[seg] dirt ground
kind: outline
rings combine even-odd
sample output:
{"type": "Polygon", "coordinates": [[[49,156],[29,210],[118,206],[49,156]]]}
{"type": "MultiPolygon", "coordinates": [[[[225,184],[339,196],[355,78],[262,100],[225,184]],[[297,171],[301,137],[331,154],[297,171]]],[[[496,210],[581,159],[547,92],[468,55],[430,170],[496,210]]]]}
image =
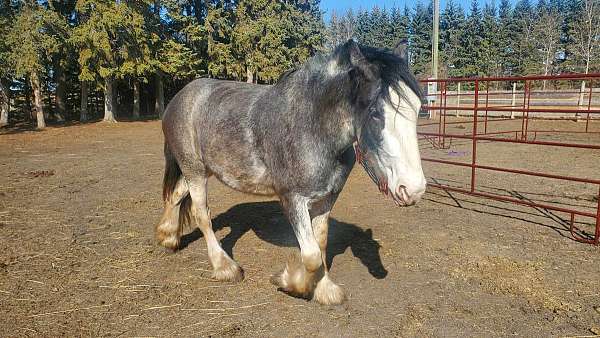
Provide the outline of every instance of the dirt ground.
{"type": "MultiPolygon", "coordinates": [[[[159,121],[79,125],[51,128],[43,132],[3,130],[0,135],[0,336],[207,336],[222,337],[243,336],[272,337],[305,336],[344,337],[391,336],[592,336],[600,333],[600,248],[570,240],[564,220],[567,215],[430,189],[421,203],[411,208],[399,208],[379,194],[362,169],[356,166],[332,214],[329,251],[333,279],[343,286],[349,299],[343,306],[329,307],[286,296],[269,283],[269,276],[283,267],[286,260],[297,252],[294,236],[276,201],[240,194],[213,180],[210,184],[210,204],[218,237],[246,271],[246,279],[237,285],[211,281],[205,243],[197,230],[188,229],[181,252],[169,253],[154,244],[153,229],[161,214],[162,138],[159,121]]],[[[479,151],[482,162],[597,178],[600,159],[598,151],[542,150],[482,142],[479,151]]],[[[547,183],[539,178],[517,179],[514,175],[480,174],[477,179],[482,188],[592,210],[596,202],[596,188],[568,183],[547,183]]],[[[425,162],[427,178],[459,185],[469,181],[469,171],[425,162]]],[[[454,141],[453,150],[434,149],[424,141],[423,156],[469,161],[470,143],[454,141]]],[[[586,142],[600,142],[599,134],[582,136],[586,142]]],[[[545,128],[577,122],[546,122],[545,128]]]]}

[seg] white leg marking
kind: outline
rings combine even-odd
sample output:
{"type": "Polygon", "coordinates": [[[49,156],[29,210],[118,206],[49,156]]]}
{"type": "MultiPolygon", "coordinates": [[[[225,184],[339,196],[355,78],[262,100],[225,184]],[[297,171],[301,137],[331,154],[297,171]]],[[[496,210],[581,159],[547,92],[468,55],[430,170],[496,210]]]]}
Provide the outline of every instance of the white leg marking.
{"type": "Polygon", "coordinates": [[[177,250],[179,243],[181,232],[181,228],[179,222],[179,214],[180,206],[179,204],[189,191],[187,183],[183,177],[180,177],[170,198],[165,202],[163,215],[160,222],[156,227],[156,237],[160,245],[161,245],[172,250],[177,250]]]}
{"type": "Polygon", "coordinates": [[[340,304],[344,302],[346,298],[344,293],[342,289],[329,278],[329,274],[325,272],[325,274],[318,283],[315,289],[314,294],[314,299],[321,304],[326,305],[336,305],[340,304]]]}
{"type": "Polygon", "coordinates": [[[213,278],[222,281],[227,281],[238,282],[243,280],[243,271],[240,267],[222,248],[213,231],[210,215],[210,211],[207,205],[207,179],[203,178],[190,183],[190,192],[192,199],[192,214],[204,236],[207,246],[209,259],[213,268],[213,278]]]}
{"type": "Polygon", "coordinates": [[[326,250],[327,244],[329,211],[313,218],[312,223],[315,236],[319,244],[321,250],[323,269],[324,267],[324,275],[317,284],[314,293],[314,299],[321,304],[328,305],[337,305],[342,303],[346,299],[343,290],[330,279],[326,262],[326,250]]]}
{"type": "Polygon", "coordinates": [[[292,264],[288,263],[284,271],[272,277],[271,281],[285,291],[293,295],[307,298],[311,297],[317,281],[321,278],[324,272],[320,247],[315,238],[308,209],[308,199],[296,196],[291,199],[284,202],[284,207],[291,222],[301,250],[302,265],[292,264]]]}

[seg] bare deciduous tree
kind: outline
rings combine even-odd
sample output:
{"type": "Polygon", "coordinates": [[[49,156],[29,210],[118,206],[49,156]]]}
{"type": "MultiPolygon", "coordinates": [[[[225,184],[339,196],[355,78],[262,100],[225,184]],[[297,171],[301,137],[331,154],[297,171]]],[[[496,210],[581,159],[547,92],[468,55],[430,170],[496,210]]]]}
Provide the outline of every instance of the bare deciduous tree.
{"type": "MultiPolygon", "coordinates": [[[[544,75],[548,75],[552,73],[556,59],[556,55],[560,41],[562,17],[557,10],[553,10],[549,11],[544,11],[539,17],[538,22],[533,31],[533,41],[536,53],[536,63],[541,63],[540,65],[544,75]]],[[[546,90],[546,82],[544,79],[543,84],[543,89],[546,90]]]]}
{"type": "MultiPolygon", "coordinates": [[[[570,33],[572,37],[571,52],[574,58],[575,65],[587,75],[592,67],[600,66],[600,0],[582,0],[579,14],[577,15],[577,19],[572,22],[570,29],[570,33]]],[[[579,104],[582,104],[585,90],[585,81],[582,81],[580,93],[579,104]]]]}

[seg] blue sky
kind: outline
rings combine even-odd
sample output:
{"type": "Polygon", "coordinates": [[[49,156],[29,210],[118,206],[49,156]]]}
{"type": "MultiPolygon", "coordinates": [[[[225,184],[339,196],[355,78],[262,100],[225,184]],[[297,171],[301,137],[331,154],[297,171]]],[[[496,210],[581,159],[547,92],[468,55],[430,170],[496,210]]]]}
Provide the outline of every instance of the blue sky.
{"type": "MultiPolygon", "coordinates": [[[[321,0],[321,6],[326,12],[326,17],[330,14],[332,9],[338,12],[344,12],[346,9],[351,8],[354,10],[358,10],[360,8],[367,9],[372,7],[375,5],[382,7],[390,8],[395,5],[398,7],[403,8],[406,2],[407,1],[389,0],[365,0],[351,1],[321,0]]],[[[414,1],[410,1],[410,3],[415,3],[414,1]]]]}
{"type": "MultiPolygon", "coordinates": [[[[348,8],[352,8],[353,10],[357,10],[361,8],[368,9],[376,5],[380,7],[392,8],[395,5],[400,8],[404,8],[405,4],[408,4],[409,8],[413,8],[418,0],[358,0],[350,1],[328,0],[321,0],[321,8],[325,10],[325,18],[328,19],[332,10],[334,10],[339,13],[345,12],[348,8]]],[[[468,9],[470,6],[471,0],[455,0],[455,3],[460,4],[464,9],[468,9]]],[[[445,0],[440,0],[440,6],[443,11],[446,2],[445,0]]],[[[429,0],[421,0],[422,3],[429,3],[429,0]]],[[[480,4],[482,4],[487,0],[479,0],[480,4]]]]}

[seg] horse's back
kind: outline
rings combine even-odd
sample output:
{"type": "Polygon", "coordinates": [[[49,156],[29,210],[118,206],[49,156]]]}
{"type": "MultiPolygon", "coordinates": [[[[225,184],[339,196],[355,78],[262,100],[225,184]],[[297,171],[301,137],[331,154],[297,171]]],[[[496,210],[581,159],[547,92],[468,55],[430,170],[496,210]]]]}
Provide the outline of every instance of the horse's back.
{"type": "Polygon", "coordinates": [[[208,79],[199,79],[190,83],[179,92],[168,105],[163,121],[163,128],[166,143],[180,165],[190,166],[189,170],[209,172],[234,189],[249,193],[269,195],[273,194],[270,176],[257,148],[250,113],[252,105],[267,87],[237,82],[208,79]],[[203,166],[202,170],[197,170],[199,166],[203,166]]]}

